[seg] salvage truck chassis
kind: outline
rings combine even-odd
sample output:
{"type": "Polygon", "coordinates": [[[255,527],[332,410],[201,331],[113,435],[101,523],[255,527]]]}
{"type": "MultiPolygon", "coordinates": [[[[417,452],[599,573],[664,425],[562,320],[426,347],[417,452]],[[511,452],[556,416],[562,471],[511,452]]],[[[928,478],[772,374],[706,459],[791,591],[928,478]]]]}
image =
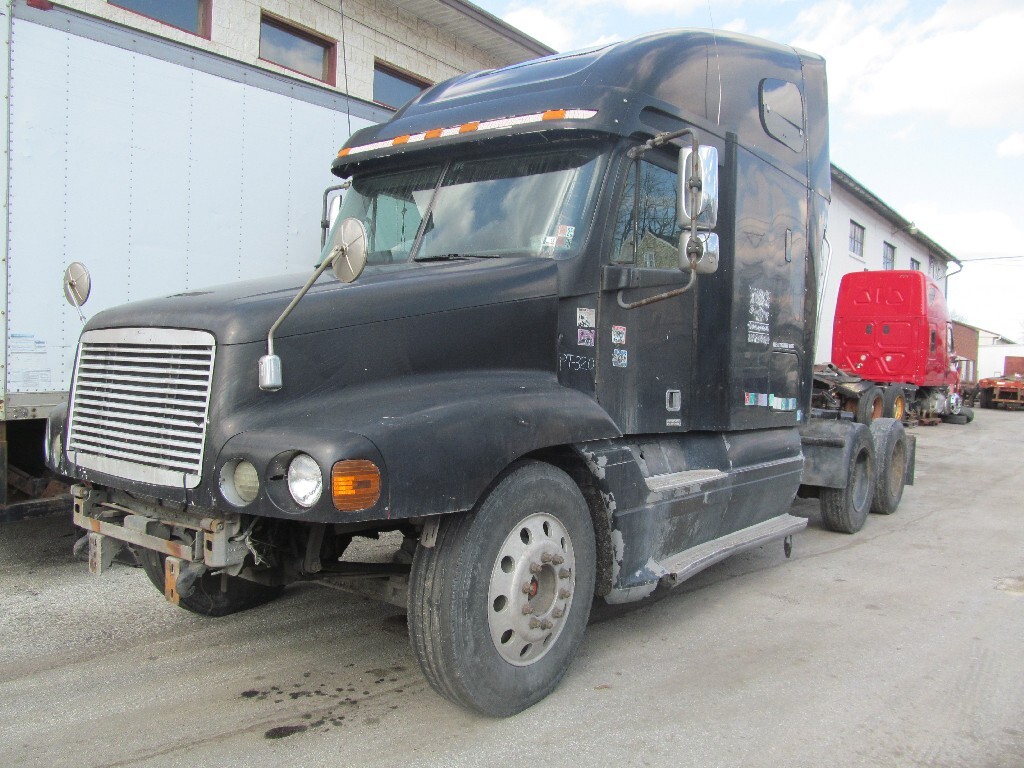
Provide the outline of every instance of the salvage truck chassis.
{"type": "Polygon", "coordinates": [[[46,441],[49,467],[74,480],[74,521],[88,532],[90,568],[100,574],[124,545],[135,549],[152,584],[183,609],[215,616],[257,606],[298,580],[326,580],[406,607],[413,653],[433,689],[457,704],[498,717],[516,713],[554,691],[580,645],[594,598],[613,604],[643,600],[735,552],[776,540],[786,547],[808,521],[789,512],[796,495],[819,497],[825,527],[854,534],[872,512],[893,513],[913,476],[914,441],[894,418],[859,424],[843,412],[812,412],[815,298],[830,183],[824,62],[813,54],[737,35],[676,31],[458,78],[426,90],[383,124],[354,133],[331,166],[347,183],[315,271],[301,286],[293,277],[245,282],[112,308],[91,318],[80,339],[69,405],[50,414],[46,441]],[[360,561],[352,541],[389,532],[402,537],[391,563],[360,561]],[[708,78],[708,62],[717,62],[725,90],[708,78]]]}

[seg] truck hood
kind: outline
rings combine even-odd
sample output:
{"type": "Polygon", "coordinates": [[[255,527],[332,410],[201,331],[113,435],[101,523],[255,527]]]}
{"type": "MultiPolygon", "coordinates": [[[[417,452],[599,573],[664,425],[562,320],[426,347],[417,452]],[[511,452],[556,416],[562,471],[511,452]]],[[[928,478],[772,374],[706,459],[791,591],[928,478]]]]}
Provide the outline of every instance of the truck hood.
{"type": "MultiPolygon", "coordinates": [[[[315,332],[481,306],[557,295],[557,267],[548,259],[518,258],[478,259],[369,267],[357,282],[350,284],[339,283],[328,273],[322,276],[280,327],[275,337],[279,339],[315,332]]],[[[213,332],[218,345],[243,344],[265,339],[270,328],[310,275],[301,274],[246,281],[127,304],[97,313],[86,325],[86,330],[123,327],[156,327],[197,329],[213,332]]]]}

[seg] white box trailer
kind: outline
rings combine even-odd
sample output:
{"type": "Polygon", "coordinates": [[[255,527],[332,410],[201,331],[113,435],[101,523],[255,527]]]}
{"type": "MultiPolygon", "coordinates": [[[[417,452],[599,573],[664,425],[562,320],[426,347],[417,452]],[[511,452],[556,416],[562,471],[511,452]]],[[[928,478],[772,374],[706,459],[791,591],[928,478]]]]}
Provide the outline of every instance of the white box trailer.
{"type": "Polygon", "coordinates": [[[44,478],[43,449],[45,418],[52,407],[66,399],[82,318],[64,298],[63,273],[73,261],[85,265],[91,277],[91,293],[82,310],[86,317],[116,304],[254,277],[311,269],[319,252],[320,202],[324,189],[337,181],[329,172],[331,160],[352,131],[387,118],[389,111],[335,92],[56,6],[46,11],[18,0],[2,6],[2,78],[6,88],[2,141],[6,154],[0,186],[5,199],[0,234],[4,243],[2,333],[0,348],[0,520],[50,511],[63,487],[44,478]]]}

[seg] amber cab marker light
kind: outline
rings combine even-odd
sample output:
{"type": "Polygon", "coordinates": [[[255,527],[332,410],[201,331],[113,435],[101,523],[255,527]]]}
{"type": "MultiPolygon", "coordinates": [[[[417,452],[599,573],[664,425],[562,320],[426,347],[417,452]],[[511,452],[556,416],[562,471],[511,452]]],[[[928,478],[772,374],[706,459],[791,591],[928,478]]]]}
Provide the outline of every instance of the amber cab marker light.
{"type": "Polygon", "coordinates": [[[347,460],[333,464],[331,481],[333,504],[340,511],[358,511],[370,508],[378,501],[380,494],[380,471],[373,462],[365,460],[347,460]]]}

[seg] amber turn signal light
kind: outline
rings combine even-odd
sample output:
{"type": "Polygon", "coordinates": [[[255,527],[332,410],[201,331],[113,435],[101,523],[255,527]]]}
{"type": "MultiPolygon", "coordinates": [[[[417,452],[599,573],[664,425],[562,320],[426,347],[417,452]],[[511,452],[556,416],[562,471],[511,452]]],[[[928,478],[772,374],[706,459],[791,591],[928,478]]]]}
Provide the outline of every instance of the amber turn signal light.
{"type": "Polygon", "coordinates": [[[333,465],[331,481],[333,504],[340,511],[357,511],[370,508],[378,501],[380,494],[380,471],[373,462],[365,460],[351,460],[338,462],[333,465]]]}

